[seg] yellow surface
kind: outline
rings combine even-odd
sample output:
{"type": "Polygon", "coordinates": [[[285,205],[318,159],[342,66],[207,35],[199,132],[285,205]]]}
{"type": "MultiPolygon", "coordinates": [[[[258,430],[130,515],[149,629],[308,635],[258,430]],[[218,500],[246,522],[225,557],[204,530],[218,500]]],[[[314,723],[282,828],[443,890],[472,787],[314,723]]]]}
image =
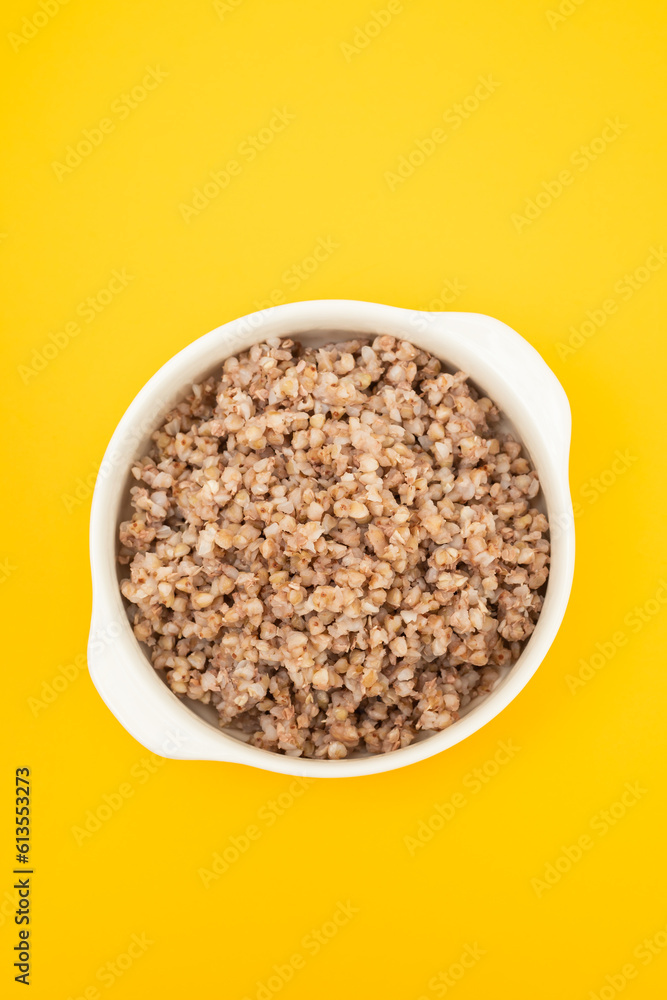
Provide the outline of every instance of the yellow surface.
{"type": "Polygon", "coordinates": [[[32,997],[36,998],[358,998],[562,998],[663,997],[667,984],[665,821],[665,505],[664,420],[667,211],[664,198],[665,12],[658,0],[451,3],[435,0],[317,3],[259,0],[190,3],[11,0],[1,11],[6,132],[1,252],[6,273],[2,604],[5,614],[0,976],[4,996],[24,995],[13,979],[13,792],[15,767],[32,770],[32,997]],[[223,322],[280,299],[336,297],[490,313],[515,327],[541,351],[568,391],[573,411],[572,489],[577,511],[578,563],[570,609],[552,650],[526,691],[483,731],[434,759],[385,775],[299,787],[286,777],[225,764],[152,759],[117,723],[95,692],[83,665],[90,608],[87,526],[93,476],[117,420],[149,375],[185,344],[223,322]],[[214,171],[224,189],[197,196],[214,171]]]}

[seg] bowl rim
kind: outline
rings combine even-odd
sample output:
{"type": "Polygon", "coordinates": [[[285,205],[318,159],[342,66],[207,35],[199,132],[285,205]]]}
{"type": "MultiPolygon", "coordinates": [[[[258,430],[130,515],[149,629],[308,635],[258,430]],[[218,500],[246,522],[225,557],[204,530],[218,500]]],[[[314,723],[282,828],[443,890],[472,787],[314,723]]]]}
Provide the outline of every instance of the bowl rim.
{"type": "Polygon", "coordinates": [[[103,700],[127,731],[154,753],[178,759],[205,759],[233,762],[300,777],[345,777],[389,771],[440,753],[474,733],[502,711],[526,685],[546,655],[564,616],[574,574],[574,519],[568,479],[571,414],[565,392],[546,362],[522,336],[502,322],[480,313],[426,312],[355,300],[333,299],[296,302],[260,310],[222,325],[193,341],[167,361],[135,396],[114,431],[99,470],[93,494],[90,524],[90,550],[93,599],[88,655],[89,673],[103,700]],[[545,601],[534,631],[516,662],[495,688],[449,728],[395,751],[334,761],[295,757],[250,746],[202,719],[169,689],[147,660],[129,624],[118,586],[116,563],[117,516],[130,467],[163,413],[187,390],[187,386],[236,353],[270,336],[301,336],[311,333],[325,341],[329,335],[399,335],[465,371],[482,385],[512,423],[538,469],[549,516],[552,540],[552,559],[545,601]]]}

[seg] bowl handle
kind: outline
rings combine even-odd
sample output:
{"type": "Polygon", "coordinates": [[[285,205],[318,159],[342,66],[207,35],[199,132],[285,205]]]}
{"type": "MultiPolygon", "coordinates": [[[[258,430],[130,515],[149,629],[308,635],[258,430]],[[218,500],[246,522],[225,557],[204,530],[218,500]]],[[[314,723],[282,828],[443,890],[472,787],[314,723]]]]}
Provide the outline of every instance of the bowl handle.
{"type": "Polygon", "coordinates": [[[221,740],[219,731],[185,708],[163,682],[141,652],[124,614],[104,620],[94,612],[89,637],[87,655],[90,676],[104,702],[125,729],[141,744],[156,755],[174,759],[192,759],[215,760],[233,763],[242,761],[242,745],[232,738],[221,740]]]}

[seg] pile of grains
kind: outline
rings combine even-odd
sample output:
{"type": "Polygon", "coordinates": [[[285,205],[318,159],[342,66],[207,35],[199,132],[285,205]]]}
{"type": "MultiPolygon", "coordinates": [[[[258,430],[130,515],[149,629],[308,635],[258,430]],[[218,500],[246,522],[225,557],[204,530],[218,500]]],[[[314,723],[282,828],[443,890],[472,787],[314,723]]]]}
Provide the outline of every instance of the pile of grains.
{"type": "Polygon", "coordinates": [[[502,670],[517,658],[540,613],[549,563],[548,520],[532,504],[540,489],[537,474],[517,441],[498,430],[499,410],[469,384],[464,372],[448,373],[439,360],[406,341],[380,336],[315,347],[273,338],[225,361],[220,374],[194,386],[191,396],[173,408],[154,437],[151,453],[134,464],[133,517],[120,525],[120,562],[130,569],[120,588],[130,605],[134,631],[174,692],[216,708],[220,723],[254,746],[295,756],[340,759],[357,750],[381,754],[409,745],[420,731],[440,731],[458,719],[460,709],[493,687],[502,670]]]}

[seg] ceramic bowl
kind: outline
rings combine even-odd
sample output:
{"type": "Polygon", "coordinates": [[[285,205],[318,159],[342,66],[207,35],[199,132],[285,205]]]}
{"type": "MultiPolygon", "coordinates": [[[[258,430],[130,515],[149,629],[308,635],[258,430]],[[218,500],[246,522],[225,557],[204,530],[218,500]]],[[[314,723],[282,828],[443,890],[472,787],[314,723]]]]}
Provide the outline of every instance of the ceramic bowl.
{"type": "Polygon", "coordinates": [[[358,301],[326,300],[279,305],[222,325],[181,350],[152,377],[129,406],[113,434],[99,472],[92,504],[90,535],[93,605],[88,661],[93,684],[116,718],[141,743],[156,754],[181,759],[204,759],[234,762],[292,775],[331,777],[362,775],[398,768],[438,753],[465,739],[502,711],[523,688],[544,659],[564,616],[573,577],[575,538],[568,474],[571,416],[566,394],[547,364],[525,339],[500,321],[482,314],[447,312],[429,313],[358,301]],[[317,344],[384,333],[406,339],[466,373],[502,409],[508,425],[522,441],[538,471],[542,488],[540,501],[549,513],[552,553],[545,602],[535,629],[517,661],[489,694],[474,701],[458,721],[442,732],[422,735],[408,747],[383,755],[362,755],[334,761],[297,758],[249,746],[230,732],[218,728],[214,708],[178,698],[168,687],[133,634],[119,590],[118,522],[129,515],[128,495],[133,461],[147,451],[151,434],[170,407],[227,358],[268,337],[287,336],[317,344]]]}

